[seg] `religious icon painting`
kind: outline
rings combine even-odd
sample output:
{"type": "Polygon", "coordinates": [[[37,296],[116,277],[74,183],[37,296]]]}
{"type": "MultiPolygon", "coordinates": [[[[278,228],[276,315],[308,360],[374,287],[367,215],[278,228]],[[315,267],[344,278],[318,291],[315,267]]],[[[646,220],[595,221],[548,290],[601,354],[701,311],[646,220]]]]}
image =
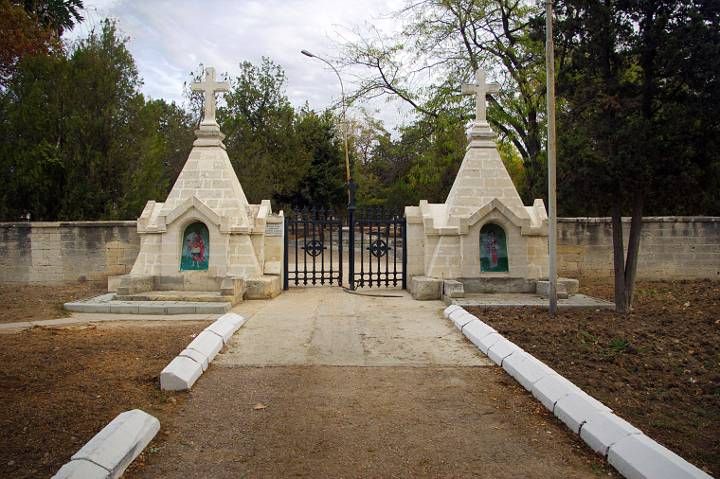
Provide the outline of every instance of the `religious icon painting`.
{"type": "Polygon", "coordinates": [[[202,222],[196,222],[189,225],[184,231],[180,267],[180,271],[204,270],[208,270],[209,248],[209,234],[208,229],[202,222]]]}
{"type": "Polygon", "coordinates": [[[496,224],[488,223],[482,227],[480,235],[481,265],[481,272],[509,272],[506,235],[502,227],[496,224]]]}

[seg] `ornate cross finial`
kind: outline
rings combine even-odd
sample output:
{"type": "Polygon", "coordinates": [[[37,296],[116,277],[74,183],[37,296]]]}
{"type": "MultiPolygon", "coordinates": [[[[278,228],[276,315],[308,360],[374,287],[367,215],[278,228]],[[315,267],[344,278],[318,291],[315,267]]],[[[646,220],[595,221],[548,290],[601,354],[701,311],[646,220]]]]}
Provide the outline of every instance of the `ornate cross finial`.
{"type": "Polygon", "coordinates": [[[226,82],[219,82],[215,81],[215,69],[209,66],[205,71],[205,79],[199,82],[192,83],[191,88],[194,91],[202,91],[204,99],[204,114],[200,125],[217,125],[215,116],[216,110],[216,102],[215,93],[220,92],[226,92],[230,91],[230,85],[226,82]]]}
{"type": "Polygon", "coordinates": [[[492,93],[498,93],[500,90],[500,85],[497,83],[486,83],[486,75],[484,71],[479,68],[476,72],[476,84],[463,84],[461,90],[462,93],[468,95],[476,95],[476,112],[475,123],[486,123],[486,95],[492,93]]]}

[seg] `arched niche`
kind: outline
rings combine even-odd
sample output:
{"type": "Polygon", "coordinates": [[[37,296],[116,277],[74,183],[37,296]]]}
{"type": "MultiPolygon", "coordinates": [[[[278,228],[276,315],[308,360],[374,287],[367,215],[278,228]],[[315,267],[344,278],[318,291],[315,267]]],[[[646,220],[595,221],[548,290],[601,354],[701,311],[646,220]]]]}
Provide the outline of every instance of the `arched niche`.
{"type": "Polygon", "coordinates": [[[480,235],[480,256],[481,272],[508,272],[509,268],[507,243],[505,231],[502,227],[494,223],[488,223],[481,228],[480,235]]]}
{"type": "Polygon", "coordinates": [[[208,270],[209,258],[209,234],[207,226],[201,222],[195,222],[188,225],[183,232],[183,240],[180,261],[180,271],[201,271],[208,270]]]}

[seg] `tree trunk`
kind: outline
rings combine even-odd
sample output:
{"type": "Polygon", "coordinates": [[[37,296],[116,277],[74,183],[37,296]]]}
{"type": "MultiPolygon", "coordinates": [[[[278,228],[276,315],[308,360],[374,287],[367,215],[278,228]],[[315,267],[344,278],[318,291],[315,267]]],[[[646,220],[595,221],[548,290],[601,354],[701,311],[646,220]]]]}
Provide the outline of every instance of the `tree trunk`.
{"type": "Polygon", "coordinates": [[[626,304],[627,310],[631,309],[633,300],[634,290],[642,227],[642,216],[644,203],[644,199],[642,195],[638,194],[634,199],[631,221],[631,226],[630,230],[624,280],[626,304]]]}
{"type": "Polygon", "coordinates": [[[627,301],[625,283],[625,259],[623,239],[623,231],[621,209],[619,205],[614,205],[612,212],[613,255],[614,265],[614,273],[615,285],[614,289],[616,312],[624,314],[627,312],[627,301]]]}

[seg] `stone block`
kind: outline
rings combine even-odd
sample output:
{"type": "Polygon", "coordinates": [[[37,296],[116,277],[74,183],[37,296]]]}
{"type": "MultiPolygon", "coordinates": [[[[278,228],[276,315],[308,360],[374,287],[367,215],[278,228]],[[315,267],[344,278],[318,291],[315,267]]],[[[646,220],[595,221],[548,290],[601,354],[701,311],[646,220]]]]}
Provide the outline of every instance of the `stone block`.
{"type": "Polygon", "coordinates": [[[194,306],[194,312],[197,314],[222,314],[228,312],[233,306],[228,302],[221,303],[217,302],[197,302],[194,306]]]}
{"type": "Polygon", "coordinates": [[[279,295],[282,290],[280,276],[272,276],[268,275],[261,278],[255,278],[246,280],[246,289],[245,298],[250,300],[259,299],[271,299],[279,295]]]}
{"type": "MultiPolygon", "coordinates": [[[[162,371],[160,375],[160,385],[162,390],[178,391],[185,390],[189,390],[195,382],[202,374],[204,370],[201,363],[185,355],[181,355],[174,358],[162,371]]],[[[199,356],[203,354],[196,351],[199,356]]]]}
{"type": "Polygon", "coordinates": [[[612,413],[603,411],[599,411],[590,415],[580,429],[580,436],[589,447],[598,453],[604,456],[608,455],[608,449],[614,444],[630,435],[641,434],[641,431],[633,426],[629,423],[612,413]]]}
{"type": "Polygon", "coordinates": [[[503,338],[501,334],[494,332],[496,333],[491,333],[485,336],[478,341],[477,347],[485,354],[487,354],[489,348],[493,346],[496,342],[503,338]]]}
{"type": "Polygon", "coordinates": [[[451,313],[459,309],[463,309],[461,306],[453,304],[444,309],[443,314],[446,319],[449,319],[451,313]]]}
{"type": "Polygon", "coordinates": [[[282,272],[282,261],[265,261],[264,266],[264,274],[269,275],[277,275],[279,276],[282,272]]]}
{"type": "Polygon", "coordinates": [[[228,312],[219,317],[215,322],[228,322],[236,325],[239,329],[246,321],[244,317],[232,312],[228,312]]]}
{"type": "Polygon", "coordinates": [[[138,409],[122,412],[81,448],[71,459],[75,461],[83,460],[91,462],[104,468],[109,472],[107,477],[112,478],[120,477],[133,460],[139,455],[160,429],[160,423],[156,418],[138,409]]]}
{"type": "Polygon", "coordinates": [[[224,344],[222,338],[216,334],[206,331],[202,331],[187,347],[187,349],[191,349],[199,352],[208,358],[210,363],[222,348],[224,344]]]}
{"type": "Polygon", "coordinates": [[[112,276],[112,275],[107,277],[107,281],[108,287],[107,291],[110,292],[116,292],[121,283],[121,282],[123,275],[118,275],[112,276]]]}
{"type": "MultiPolygon", "coordinates": [[[[538,280],[536,284],[536,294],[544,298],[549,298],[549,294],[550,282],[547,280],[538,280]]],[[[567,299],[569,296],[566,287],[563,283],[557,282],[557,295],[558,299],[567,299]]]]}
{"type": "Polygon", "coordinates": [[[462,330],[463,334],[477,347],[480,348],[480,341],[489,335],[498,333],[493,328],[479,320],[475,320],[465,325],[462,330]]]}
{"type": "Polygon", "coordinates": [[[463,309],[454,311],[449,318],[451,320],[458,330],[462,330],[463,327],[468,323],[478,318],[463,309]]]}
{"type": "Polygon", "coordinates": [[[481,277],[477,278],[458,278],[459,281],[463,283],[465,293],[534,293],[536,289],[536,281],[531,279],[512,277],[481,277]]]}
{"type": "Polygon", "coordinates": [[[63,465],[51,479],[107,479],[111,477],[109,471],[93,463],[86,460],[71,460],[71,461],[63,465]]]}
{"type": "Polygon", "coordinates": [[[110,313],[110,304],[104,304],[85,302],[70,302],[63,305],[64,309],[68,311],[78,312],[85,313],[110,313]]]}
{"type": "Polygon", "coordinates": [[[139,314],[139,305],[135,304],[110,304],[110,313],[127,314],[139,314]]]}
{"type": "Polygon", "coordinates": [[[177,355],[180,357],[185,357],[191,359],[201,365],[202,370],[203,372],[207,370],[209,366],[208,358],[201,353],[197,351],[190,349],[184,349],[177,355]]]}
{"type": "Polygon", "coordinates": [[[246,290],[245,280],[241,278],[227,277],[222,279],[220,289],[220,295],[233,298],[232,304],[236,304],[242,301],[246,290]]]}
{"type": "Polygon", "coordinates": [[[558,283],[564,285],[567,292],[569,296],[572,296],[579,293],[579,280],[572,278],[564,278],[560,277],[562,278],[558,278],[558,283]]]}
{"type": "Polygon", "coordinates": [[[508,357],[501,363],[504,370],[523,386],[526,390],[531,391],[535,382],[550,374],[556,374],[553,370],[543,363],[524,351],[520,351],[515,353],[508,357]]]}
{"type": "Polygon", "coordinates": [[[520,347],[503,337],[492,345],[487,352],[489,359],[498,365],[502,367],[503,360],[516,353],[523,351],[520,347]]]}
{"type": "Polygon", "coordinates": [[[194,305],[189,305],[178,303],[173,304],[168,304],[165,306],[166,314],[172,315],[177,314],[195,314],[196,310],[194,305]]]}
{"type": "Polygon", "coordinates": [[[167,310],[164,305],[142,304],[138,304],[138,314],[167,314],[167,310]]]}
{"type": "Polygon", "coordinates": [[[556,374],[550,374],[534,383],[531,391],[533,395],[537,399],[551,412],[554,410],[555,404],[559,399],[570,394],[581,390],[571,382],[565,378],[556,374]]]}
{"type": "Polygon", "coordinates": [[[441,299],[441,293],[443,281],[440,279],[422,276],[415,276],[411,279],[410,286],[410,290],[412,297],[416,300],[434,300],[441,299]]]}
{"type": "Polygon", "coordinates": [[[120,295],[127,295],[140,293],[154,290],[154,280],[152,276],[143,276],[125,275],[120,278],[120,282],[117,288],[117,293],[120,295]]]}
{"type": "Polygon", "coordinates": [[[232,321],[221,321],[217,320],[204,329],[215,334],[222,338],[224,344],[227,344],[232,337],[235,332],[239,329],[239,325],[232,321]]]}
{"type": "Polygon", "coordinates": [[[579,434],[581,426],[586,422],[588,418],[599,411],[612,412],[609,408],[585,393],[575,392],[559,399],[556,403],[553,412],[556,417],[575,433],[579,434]]]}
{"type": "Polygon", "coordinates": [[[624,476],[628,479],[712,479],[710,475],[704,472],[681,457],[649,438],[643,434],[635,434],[620,440],[611,446],[608,453],[608,462],[624,476]]]}
{"type": "Polygon", "coordinates": [[[443,280],[443,297],[452,299],[453,298],[464,298],[464,287],[462,283],[456,280],[443,280]]]}

